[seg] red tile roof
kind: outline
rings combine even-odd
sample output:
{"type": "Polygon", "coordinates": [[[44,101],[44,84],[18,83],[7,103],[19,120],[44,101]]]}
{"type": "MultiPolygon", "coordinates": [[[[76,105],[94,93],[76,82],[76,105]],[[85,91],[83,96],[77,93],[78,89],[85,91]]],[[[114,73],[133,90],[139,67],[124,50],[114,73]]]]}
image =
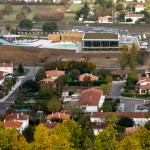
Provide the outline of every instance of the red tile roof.
{"type": "Polygon", "coordinates": [[[79,105],[88,105],[97,106],[99,102],[101,96],[103,92],[101,89],[91,88],[90,89],[86,89],[81,92],[81,95],[78,102],[79,105]]]}
{"type": "Polygon", "coordinates": [[[65,75],[65,71],[55,70],[49,70],[51,71],[46,71],[47,78],[48,77],[58,77],[64,75],[65,75]]]}
{"type": "Polygon", "coordinates": [[[136,8],[144,8],[144,6],[142,5],[137,4],[135,7],[136,8]]]}
{"type": "Polygon", "coordinates": [[[53,128],[59,123],[55,122],[47,122],[43,124],[45,125],[45,127],[49,129],[53,128]]]}
{"type": "Polygon", "coordinates": [[[4,76],[0,76],[0,80],[3,80],[4,78],[4,76]]]}
{"type": "Polygon", "coordinates": [[[0,63],[0,67],[12,67],[14,65],[11,63],[0,63]]]}
{"type": "Polygon", "coordinates": [[[125,134],[126,133],[127,134],[133,134],[133,133],[138,131],[139,128],[137,127],[130,127],[126,128],[125,134]]]}
{"type": "Polygon", "coordinates": [[[12,120],[8,120],[2,123],[3,125],[4,123],[4,126],[9,128],[12,127],[17,127],[17,128],[22,126],[23,122],[19,122],[12,120]]]}
{"type": "MultiPolygon", "coordinates": [[[[147,118],[148,114],[149,113],[143,112],[116,112],[118,113],[114,112],[109,112],[109,114],[112,113],[113,113],[119,116],[125,116],[131,118],[147,118]]],[[[104,118],[108,115],[108,112],[95,112],[91,115],[91,118],[104,118]]]]}
{"type": "Polygon", "coordinates": [[[13,119],[20,120],[25,120],[29,119],[30,115],[25,114],[21,113],[13,113],[11,114],[6,116],[6,119],[9,120],[15,120],[13,119]]]}
{"type": "Polygon", "coordinates": [[[56,113],[49,114],[46,119],[49,120],[56,118],[59,118],[63,120],[69,120],[70,118],[70,114],[67,114],[59,112],[54,112],[56,113]]]}
{"type": "Polygon", "coordinates": [[[94,129],[105,129],[106,128],[108,124],[106,123],[100,123],[100,124],[96,122],[92,122],[91,124],[91,128],[94,129]]]}
{"type": "Polygon", "coordinates": [[[150,77],[143,77],[139,79],[137,83],[138,84],[140,84],[144,82],[149,82],[150,84],[150,77]]]}
{"type": "Polygon", "coordinates": [[[82,81],[83,81],[85,77],[90,77],[91,81],[97,81],[99,78],[100,77],[87,73],[83,74],[82,73],[79,77],[79,80],[82,81]]]}
{"type": "Polygon", "coordinates": [[[114,75],[119,75],[119,76],[128,74],[130,72],[126,70],[115,70],[117,71],[112,71],[111,74],[114,75]]]}

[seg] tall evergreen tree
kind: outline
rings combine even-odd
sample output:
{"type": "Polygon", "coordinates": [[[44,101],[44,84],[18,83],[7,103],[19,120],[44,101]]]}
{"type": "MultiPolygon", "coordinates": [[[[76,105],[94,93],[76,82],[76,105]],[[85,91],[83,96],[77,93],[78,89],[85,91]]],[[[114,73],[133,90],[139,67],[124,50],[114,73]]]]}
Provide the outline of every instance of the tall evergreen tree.
{"type": "Polygon", "coordinates": [[[127,62],[128,58],[127,60],[128,47],[127,45],[123,45],[121,56],[120,65],[121,65],[121,69],[124,70],[125,70],[125,69],[127,65],[127,62]]]}
{"type": "Polygon", "coordinates": [[[21,63],[20,63],[18,67],[18,72],[19,74],[23,74],[24,73],[24,69],[21,63]]]}
{"type": "Polygon", "coordinates": [[[131,70],[135,70],[137,61],[137,45],[136,47],[135,43],[133,43],[131,48],[130,51],[130,63],[129,61],[130,68],[131,70]]]}

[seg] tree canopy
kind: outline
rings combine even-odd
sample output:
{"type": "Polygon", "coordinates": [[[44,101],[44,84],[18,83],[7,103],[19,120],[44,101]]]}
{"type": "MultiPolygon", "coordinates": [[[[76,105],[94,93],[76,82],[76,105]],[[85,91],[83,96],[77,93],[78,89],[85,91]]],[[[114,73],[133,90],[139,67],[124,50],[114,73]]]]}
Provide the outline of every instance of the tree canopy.
{"type": "Polygon", "coordinates": [[[33,24],[32,20],[28,19],[23,19],[25,20],[21,20],[19,23],[19,27],[23,29],[29,30],[32,29],[33,25],[33,24]]]}
{"type": "Polygon", "coordinates": [[[53,21],[49,21],[45,23],[42,28],[43,32],[51,33],[55,31],[56,29],[57,31],[57,26],[56,22],[53,21]]]}

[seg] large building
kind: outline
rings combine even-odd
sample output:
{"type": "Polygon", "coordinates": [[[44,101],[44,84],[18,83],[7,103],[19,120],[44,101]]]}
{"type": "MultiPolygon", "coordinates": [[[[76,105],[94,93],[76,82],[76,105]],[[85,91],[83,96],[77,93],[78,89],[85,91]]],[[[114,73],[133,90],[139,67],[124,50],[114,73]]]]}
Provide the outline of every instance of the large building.
{"type": "Polygon", "coordinates": [[[82,42],[82,50],[85,51],[97,51],[106,50],[104,51],[109,50],[107,51],[112,50],[120,50],[119,43],[119,34],[109,33],[86,33],[83,35],[82,42]]]}

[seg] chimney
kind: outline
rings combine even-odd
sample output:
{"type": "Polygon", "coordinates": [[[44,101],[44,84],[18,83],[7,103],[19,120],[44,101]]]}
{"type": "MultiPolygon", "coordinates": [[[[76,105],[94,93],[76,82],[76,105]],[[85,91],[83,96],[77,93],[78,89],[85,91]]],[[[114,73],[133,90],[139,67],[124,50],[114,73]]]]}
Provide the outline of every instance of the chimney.
{"type": "Polygon", "coordinates": [[[17,119],[19,119],[19,114],[17,114],[17,119]]]}
{"type": "Polygon", "coordinates": [[[52,115],[53,117],[53,113],[52,111],[52,115]]]}
{"type": "Polygon", "coordinates": [[[3,64],[5,65],[5,61],[3,64]]]}
{"type": "Polygon", "coordinates": [[[57,71],[57,68],[56,69],[57,71]]]}
{"type": "Polygon", "coordinates": [[[21,112],[21,115],[23,115],[23,112],[21,112]]]}
{"type": "Polygon", "coordinates": [[[4,119],[4,124],[6,121],[6,119],[4,119]]]}

